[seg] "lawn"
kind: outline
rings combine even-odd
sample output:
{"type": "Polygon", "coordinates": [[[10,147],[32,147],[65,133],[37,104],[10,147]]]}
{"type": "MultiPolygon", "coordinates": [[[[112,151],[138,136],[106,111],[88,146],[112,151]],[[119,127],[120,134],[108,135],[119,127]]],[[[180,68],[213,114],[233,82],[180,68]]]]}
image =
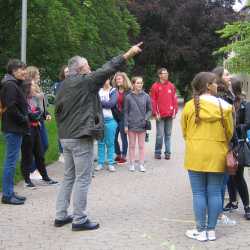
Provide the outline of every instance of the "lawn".
{"type": "MultiPolygon", "coordinates": [[[[53,107],[49,107],[49,111],[52,116],[52,120],[50,122],[46,122],[46,127],[48,132],[49,144],[49,148],[47,152],[46,153],[46,165],[47,165],[57,160],[59,154],[58,150],[57,137],[57,130],[55,121],[54,116],[54,111],[53,107]]],[[[2,188],[2,181],[3,165],[5,150],[5,144],[3,136],[0,131],[0,191],[2,188]]],[[[21,180],[22,178],[20,171],[20,167],[19,162],[16,169],[15,179],[15,183],[21,180]]]]}

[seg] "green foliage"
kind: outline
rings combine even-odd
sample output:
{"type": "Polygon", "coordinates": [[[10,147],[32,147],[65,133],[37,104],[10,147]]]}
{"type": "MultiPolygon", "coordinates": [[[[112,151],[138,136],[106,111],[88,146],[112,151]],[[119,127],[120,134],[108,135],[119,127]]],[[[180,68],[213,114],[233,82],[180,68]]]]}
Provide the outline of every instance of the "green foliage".
{"type": "MultiPolygon", "coordinates": [[[[66,64],[69,58],[78,54],[86,57],[89,61],[93,69],[97,68],[107,60],[130,47],[129,37],[134,38],[139,32],[139,26],[135,19],[126,8],[126,1],[112,0],[85,0],[82,5],[80,1],[58,0],[34,0],[28,2],[28,7],[27,60],[28,65],[34,65],[39,67],[41,71],[43,79],[47,79],[48,83],[57,79],[58,71],[62,64],[66,64]]],[[[4,66],[9,58],[20,57],[20,37],[21,1],[5,0],[1,0],[0,19],[0,28],[1,32],[0,41],[0,74],[4,73],[4,66]]]]}
{"type": "Polygon", "coordinates": [[[212,53],[215,49],[224,45],[226,41],[222,39],[214,32],[223,27],[225,22],[231,22],[235,20],[235,13],[232,7],[235,1],[231,0],[191,0],[187,1],[183,0],[157,0],[148,0],[146,1],[138,0],[129,1],[129,9],[136,17],[141,27],[140,40],[144,42],[145,48],[143,52],[136,60],[135,70],[136,74],[142,74],[148,78],[145,79],[147,83],[156,76],[156,72],[152,71],[151,64],[156,68],[167,67],[170,74],[170,80],[174,82],[182,95],[186,92],[186,87],[193,78],[195,74],[201,71],[208,71],[215,67],[218,57],[213,57],[212,53]]]}
{"type": "Polygon", "coordinates": [[[222,38],[230,39],[228,40],[232,41],[227,45],[223,47],[220,48],[216,53],[222,54],[233,53],[233,56],[228,59],[227,61],[227,65],[230,70],[231,71],[235,73],[243,72],[246,73],[250,73],[250,21],[245,20],[247,21],[241,21],[235,22],[232,24],[227,24],[223,29],[218,31],[222,38]]]}

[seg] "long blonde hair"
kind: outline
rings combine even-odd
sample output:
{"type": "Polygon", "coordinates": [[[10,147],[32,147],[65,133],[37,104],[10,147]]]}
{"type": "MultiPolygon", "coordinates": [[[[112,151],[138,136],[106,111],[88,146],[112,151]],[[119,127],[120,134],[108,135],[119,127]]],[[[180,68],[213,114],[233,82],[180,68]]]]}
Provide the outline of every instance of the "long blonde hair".
{"type": "Polygon", "coordinates": [[[132,87],[131,81],[129,79],[126,73],[124,72],[117,72],[114,76],[112,80],[112,86],[116,88],[118,88],[116,81],[117,76],[121,76],[123,78],[123,82],[122,89],[123,87],[124,91],[127,91],[131,89],[132,87]]]}
{"type": "Polygon", "coordinates": [[[38,94],[42,93],[42,91],[39,85],[39,82],[35,82],[36,77],[40,74],[38,68],[34,66],[29,66],[26,68],[27,74],[27,79],[31,81],[33,86],[34,86],[35,92],[38,94]]]}

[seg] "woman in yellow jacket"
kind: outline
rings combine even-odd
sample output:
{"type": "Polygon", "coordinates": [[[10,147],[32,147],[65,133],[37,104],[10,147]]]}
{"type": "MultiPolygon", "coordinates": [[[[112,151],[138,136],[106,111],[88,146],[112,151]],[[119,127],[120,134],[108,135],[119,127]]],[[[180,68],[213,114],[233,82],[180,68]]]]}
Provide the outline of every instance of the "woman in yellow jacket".
{"type": "Polygon", "coordinates": [[[215,229],[218,216],[221,211],[222,201],[221,192],[221,188],[223,181],[226,161],[225,160],[228,146],[221,120],[220,102],[222,107],[227,136],[228,140],[232,137],[233,131],[233,127],[232,106],[223,100],[216,97],[217,91],[216,75],[209,72],[199,72],[192,81],[192,85],[194,98],[186,103],[182,114],[181,123],[186,146],[184,166],[188,171],[193,197],[193,206],[197,229],[187,230],[186,236],[201,241],[212,240],[216,240],[215,229]]]}

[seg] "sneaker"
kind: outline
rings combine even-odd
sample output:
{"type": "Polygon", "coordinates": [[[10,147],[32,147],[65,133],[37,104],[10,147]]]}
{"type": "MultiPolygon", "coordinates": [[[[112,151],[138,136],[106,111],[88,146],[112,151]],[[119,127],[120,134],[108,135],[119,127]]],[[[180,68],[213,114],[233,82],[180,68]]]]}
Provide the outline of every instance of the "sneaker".
{"type": "Polygon", "coordinates": [[[58,184],[58,181],[55,181],[51,179],[47,179],[45,180],[41,180],[48,185],[53,185],[58,184]]]}
{"type": "Polygon", "coordinates": [[[59,162],[64,163],[64,158],[63,154],[60,154],[59,158],[58,159],[59,162]]]}
{"type": "Polygon", "coordinates": [[[229,217],[224,214],[222,214],[221,218],[217,220],[217,224],[224,225],[236,225],[236,221],[229,218],[229,217]]]}
{"type": "Polygon", "coordinates": [[[104,169],[103,165],[99,164],[95,167],[95,171],[99,171],[104,169]]]}
{"type": "Polygon", "coordinates": [[[35,170],[34,172],[30,174],[30,179],[35,180],[41,180],[42,178],[42,177],[38,171],[39,170],[35,170]]]}
{"type": "Polygon", "coordinates": [[[134,172],[135,171],[135,167],[132,163],[129,167],[129,171],[134,172]]]}
{"type": "Polygon", "coordinates": [[[194,239],[200,241],[207,241],[207,236],[206,231],[203,231],[199,232],[195,229],[191,230],[187,230],[185,234],[188,238],[194,239]]]}
{"type": "Polygon", "coordinates": [[[217,239],[216,238],[215,231],[214,230],[210,230],[208,231],[207,232],[207,237],[209,241],[213,241],[217,239]]]}
{"type": "Polygon", "coordinates": [[[35,189],[36,187],[30,180],[29,182],[25,182],[24,185],[24,187],[26,187],[30,189],[35,189]]]}
{"type": "Polygon", "coordinates": [[[117,163],[118,164],[123,164],[127,162],[128,161],[124,158],[120,158],[119,162],[118,160],[117,163]]]}
{"type": "Polygon", "coordinates": [[[143,164],[140,164],[139,167],[139,171],[142,172],[146,172],[146,170],[143,164]]]}
{"type": "Polygon", "coordinates": [[[111,172],[115,172],[116,170],[114,166],[113,165],[109,165],[108,168],[109,171],[111,172]]]}
{"type": "Polygon", "coordinates": [[[230,211],[238,209],[238,202],[229,202],[223,209],[223,211],[230,211]]]}
{"type": "Polygon", "coordinates": [[[248,220],[250,220],[250,207],[248,206],[244,208],[245,212],[245,218],[248,220]]]}
{"type": "Polygon", "coordinates": [[[160,160],[161,159],[161,155],[155,155],[154,158],[160,160]]]}

